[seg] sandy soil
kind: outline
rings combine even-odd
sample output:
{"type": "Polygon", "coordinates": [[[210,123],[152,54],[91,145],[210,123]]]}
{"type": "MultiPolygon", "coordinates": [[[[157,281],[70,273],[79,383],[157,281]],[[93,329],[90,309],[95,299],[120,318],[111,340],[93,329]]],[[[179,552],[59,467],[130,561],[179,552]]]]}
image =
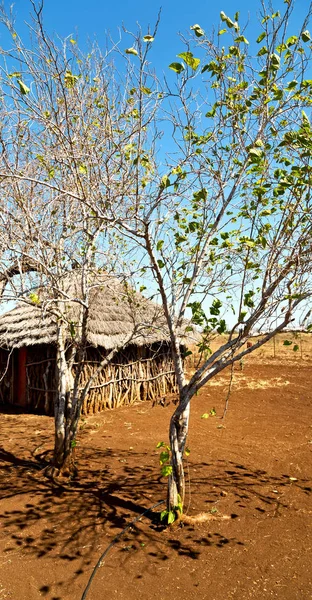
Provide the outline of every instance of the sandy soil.
{"type": "MultiPolygon", "coordinates": [[[[157,513],[165,507],[161,505],[133,525],[111,550],[96,573],[86,598],[92,600],[112,599],[125,600],[179,600],[183,599],[236,600],[272,598],[282,600],[310,600],[312,596],[311,556],[312,552],[312,452],[311,362],[269,360],[266,364],[256,358],[247,360],[243,370],[236,369],[226,418],[221,420],[230,373],[224,374],[193,399],[189,440],[190,454],[187,467],[188,486],[186,508],[189,516],[204,512],[214,516],[231,515],[229,520],[215,520],[199,524],[165,528],[159,526],[157,513]],[[200,418],[212,408],[216,408],[216,416],[200,418]]],[[[0,458],[1,474],[0,497],[0,600],[80,600],[99,557],[118,533],[147,508],[164,499],[166,494],[166,481],[160,476],[157,443],[166,439],[169,420],[174,405],[152,407],[147,403],[92,416],[81,423],[77,453],[79,476],[75,481],[56,486],[44,477],[41,470],[53,444],[53,420],[48,417],[29,414],[13,414],[3,408],[0,414],[1,445],[0,458]]]]}

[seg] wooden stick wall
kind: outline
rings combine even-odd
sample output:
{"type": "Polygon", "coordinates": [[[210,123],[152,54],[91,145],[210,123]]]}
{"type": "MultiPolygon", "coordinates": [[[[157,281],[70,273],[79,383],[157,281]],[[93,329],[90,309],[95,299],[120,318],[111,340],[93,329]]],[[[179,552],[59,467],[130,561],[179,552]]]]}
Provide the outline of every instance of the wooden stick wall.
{"type": "MultiPolygon", "coordinates": [[[[122,405],[130,405],[135,402],[149,400],[155,402],[160,400],[169,393],[176,392],[176,384],[171,355],[167,345],[154,345],[150,347],[144,347],[130,346],[116,356],[113,362],[108,364],[97,376],[92,385],[82,410],[82,414],[93,414],[102,410],[116,408],[122,405]]],[[[49,414],[53,414],[54,397],[57,392],[55,361],[55,351],[52,346],[43,346],[39,348],[28,348],[27,371],[27,404],[36,410],[49,414]]],[[[94,348],[89,348],[80,383],[80,390],[84,387],[103,357],[100,351],[94,348]]]]}
{"type": "MultiPolygon", "coordinates": [[[[116,408],[122,405],[129,405],[135,402],[149,400],[156,402],[169,393],[177,391],[171,356],[168,351],[161,350],[157,353],[144,348],[133,347],[128,349],[123,355],[119,355],[115,361],[109,364],[93,383],[83,408],[83,414],[95,413],[102,410],[116,408]],[[138,361],[138,354],[142,355],[138,361]],[[147,356],[150,352],[150,357],[147,356]]],[[[84,368],[81,383],[81,388],[86,384],[96,365],[87,361],[84,368]]]]}

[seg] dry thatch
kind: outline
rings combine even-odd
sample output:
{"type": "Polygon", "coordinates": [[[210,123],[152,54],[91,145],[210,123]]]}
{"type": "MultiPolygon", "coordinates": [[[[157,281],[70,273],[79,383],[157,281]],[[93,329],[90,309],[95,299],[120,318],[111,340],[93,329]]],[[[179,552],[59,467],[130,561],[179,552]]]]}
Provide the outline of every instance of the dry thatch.
{"type": "MultiPolygon", "coordinates": [[[[169,337],[162,308],[134,291],[126,284],[107,274],[98,274],[93,276],[89,282],[89,308],[87,332],[87,342],[94,347],[101,347],[107,350],[123,345],[124,341],[134,331],[133,337],[129,343],[141,346],[158,342],[168,341],[169,337]]],[[[56,330],[57,316],[53,312],[52,293],[43,288],[37,291],[41,301],[41,306],[22,303],[12,310],[0,316],[0,346],[7,348],[16,348],[41,344],[53,344],[56,340],[56,330]]],[[[76,271],[70,276],[61,280],[59,288],[62,292],[63,319],[67,322],[68,336],[69,340],[79,336],[78,325],[79,301],[82,297],[81,288],[81,278],[76,271]]]]}

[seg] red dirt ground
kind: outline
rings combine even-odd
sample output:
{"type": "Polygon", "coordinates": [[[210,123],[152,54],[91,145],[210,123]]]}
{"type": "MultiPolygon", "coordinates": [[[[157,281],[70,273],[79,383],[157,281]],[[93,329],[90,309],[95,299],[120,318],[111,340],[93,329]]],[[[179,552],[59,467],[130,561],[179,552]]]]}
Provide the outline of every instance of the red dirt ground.
{"type": "MultiPolygon", "coordinates": [[[[156,512],[147,514],[128,531],[111,550],[96,573],[86,600],[114,599],[123,600],[179,600],[183,599],[236,600],[254,599],[307,600],[312,598],[311,550],[312,474],[311,363],[269,361],[262,365],[250,358],[243,371],[236,370],[226,419],[221,420],[230,373],[220,375],[215,385],[208,386],[192,402],[187,476],[189,480],[186,507],[189,515],[212,511],[213,515],[231,514],[230,520],[216,520],[200,524],[162,528],[158,525],[156,512]],[[217,414],[206,419],[200,417],[213,408],[217,414]]],[[[166,495],[166,481],[160,477],[157,442],[166,440],[169,419],[174,406],[158,407],[142,404],[93,416],[82,422],[77,451],[79,478],[63,485],[54,485],[42,475],[41,469],[53,443],[53,419],[44,416],[15,414],[2,410],[0,417],[2,447],[0,451],[1,476],[0,503],[0,600],[80,600],[99,557],[116,535],[133,519],[166,495]]]]}

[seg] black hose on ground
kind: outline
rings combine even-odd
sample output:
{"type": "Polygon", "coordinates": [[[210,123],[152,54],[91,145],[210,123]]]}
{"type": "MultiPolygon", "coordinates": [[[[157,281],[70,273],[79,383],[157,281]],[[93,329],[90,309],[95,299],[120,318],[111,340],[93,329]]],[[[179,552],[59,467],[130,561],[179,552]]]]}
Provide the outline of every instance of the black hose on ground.
{"type": "Polygon", "coordinates": [[[89,591],[91,584],[96,573],[100,566],[101,566],[102,562],[110,550],[120,539],[126,532],[129,529],[139,520],[146,514],[158,506],[164,503],[166,501],[161,500],[143,512],[129,523],[112,541],[102,554],[94,568],[87,585],[80,600],[85,600],[89,591]]]}

